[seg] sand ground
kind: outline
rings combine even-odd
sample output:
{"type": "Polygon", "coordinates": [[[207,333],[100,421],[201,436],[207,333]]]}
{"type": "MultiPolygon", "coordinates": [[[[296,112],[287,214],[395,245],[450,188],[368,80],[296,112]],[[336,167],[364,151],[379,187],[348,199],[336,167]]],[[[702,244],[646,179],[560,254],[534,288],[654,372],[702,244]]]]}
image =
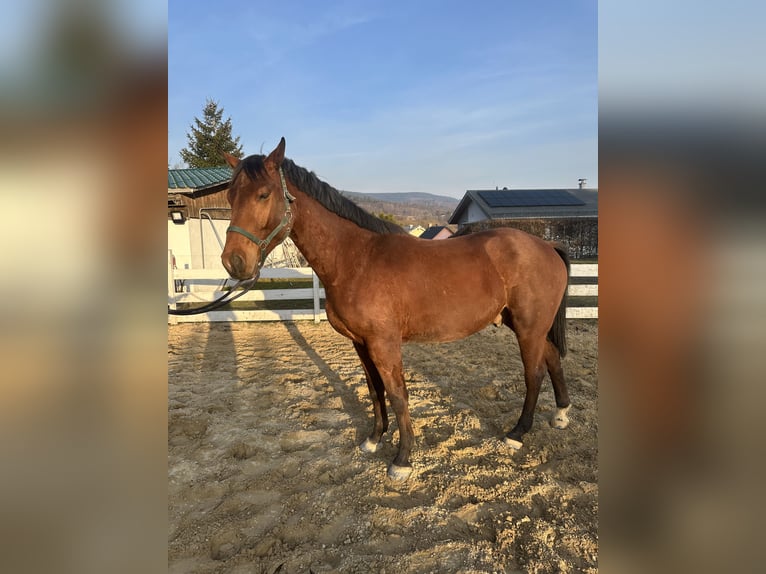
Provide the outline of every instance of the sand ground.
{"type": "Polygon", "coordinates": [[[350,342],[334,332],[328,323],[288,323],[190,324],[169,326],[168,471],[170,573],[259,573],[596,572],[598,567],[597,372],[597,324],[593,321],[568,321],[569,353],[563,362],[572,403],[570,428],[556,431],[547,423],[555,408],[551,385],[546,377],[534,424],[521,451],[514,455],[500,440],[518,419],[524,396],[523,374],[515,338],[509,329],[490,327],[460,342],[433,345],[409,344],[404,347],[404,365],[417,444],[412,456],[414,473],[404,484],[391,481],[384,472],[396,453],[397,433],[394,415],[382,447],[374,454],[364,454],[357,448],[372,427],[372,410],[362,368],[350,342]]]}

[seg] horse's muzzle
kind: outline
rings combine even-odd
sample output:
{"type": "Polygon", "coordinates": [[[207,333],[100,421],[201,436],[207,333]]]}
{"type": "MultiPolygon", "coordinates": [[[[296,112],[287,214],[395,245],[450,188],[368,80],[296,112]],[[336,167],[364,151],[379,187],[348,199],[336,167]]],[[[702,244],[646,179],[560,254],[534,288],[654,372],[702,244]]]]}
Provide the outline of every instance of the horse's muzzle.
{"type": "Polygon", "coordinates": [[[254,269],[248,265],[245,259],[239,253],[233,252],[235,253],[226,253],[222,254],[222,261],[223,265],[231,277],[238,280],[242,280],[251,278],[257,276],[259,269],[254,269]]]}

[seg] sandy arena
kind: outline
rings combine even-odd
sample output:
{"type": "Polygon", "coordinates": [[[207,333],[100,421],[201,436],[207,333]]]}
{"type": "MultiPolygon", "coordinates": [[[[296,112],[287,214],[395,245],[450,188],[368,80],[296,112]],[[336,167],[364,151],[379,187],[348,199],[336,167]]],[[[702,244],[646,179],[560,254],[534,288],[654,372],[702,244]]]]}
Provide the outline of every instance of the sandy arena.
{"type": "Polygon", "coordinates": [[[514,456],[500,439],[517,421],[524,398],[523,372],[515,338],[510,329],[490,327],[462,341],[434,345],[405,344],[404,365],[417,444],[411,459],[415,470],[407,482],[395,483],[386,476],[386,467],[395,455],[398,436],[394,414],[389,410],[391,426],[377,454],[363,454],[358,447],[372,428],[372,409],[361,365],[350,342],[336,333],[327,322],[169,325],[169,418],[168,423],[169,573],[361,573],[598,572],[597,368],[597,322],[571,319],[568,323],[569,353],[563,362],[572,404],[569,429],[557,430],[548,425],[555,406],[549,378],[544,381],[532,430],[526,435],[523,449],[514,456]]]}

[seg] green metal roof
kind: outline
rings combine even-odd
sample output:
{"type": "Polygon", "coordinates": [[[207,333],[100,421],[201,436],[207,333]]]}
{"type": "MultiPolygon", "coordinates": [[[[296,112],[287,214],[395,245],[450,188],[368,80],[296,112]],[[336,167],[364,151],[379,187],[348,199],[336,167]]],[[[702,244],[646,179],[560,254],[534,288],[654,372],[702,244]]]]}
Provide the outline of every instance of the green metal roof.
{"type": "Polygon", "coordinates": [[[225,183],[231,179],[232,169],[228,167],[217,167],[213,168],[200,168],[168,169],[168,189],[184,189],[197,190],[225,183]]]}

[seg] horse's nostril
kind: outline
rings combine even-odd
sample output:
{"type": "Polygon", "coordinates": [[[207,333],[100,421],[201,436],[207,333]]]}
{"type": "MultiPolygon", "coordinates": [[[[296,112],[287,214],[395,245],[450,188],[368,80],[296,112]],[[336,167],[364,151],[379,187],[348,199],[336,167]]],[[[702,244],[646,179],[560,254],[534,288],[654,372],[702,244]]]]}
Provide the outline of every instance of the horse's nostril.
{"type": "Polygon", "coordinates": [[[244,275],[245,271],[245,260],[239,254],[234,254],[232,258],[233,262],[233,266],[235,270],[236,276],[240,276],[244,275]]]}
{"type": "Polygon", "coordinates": [[[243,276],[245,269],[245,262],[243,258],[237,253],[233,253],[227,257],[223,257],[223,264],[224,266],[232,277],[239,277],[243,276]]]}

